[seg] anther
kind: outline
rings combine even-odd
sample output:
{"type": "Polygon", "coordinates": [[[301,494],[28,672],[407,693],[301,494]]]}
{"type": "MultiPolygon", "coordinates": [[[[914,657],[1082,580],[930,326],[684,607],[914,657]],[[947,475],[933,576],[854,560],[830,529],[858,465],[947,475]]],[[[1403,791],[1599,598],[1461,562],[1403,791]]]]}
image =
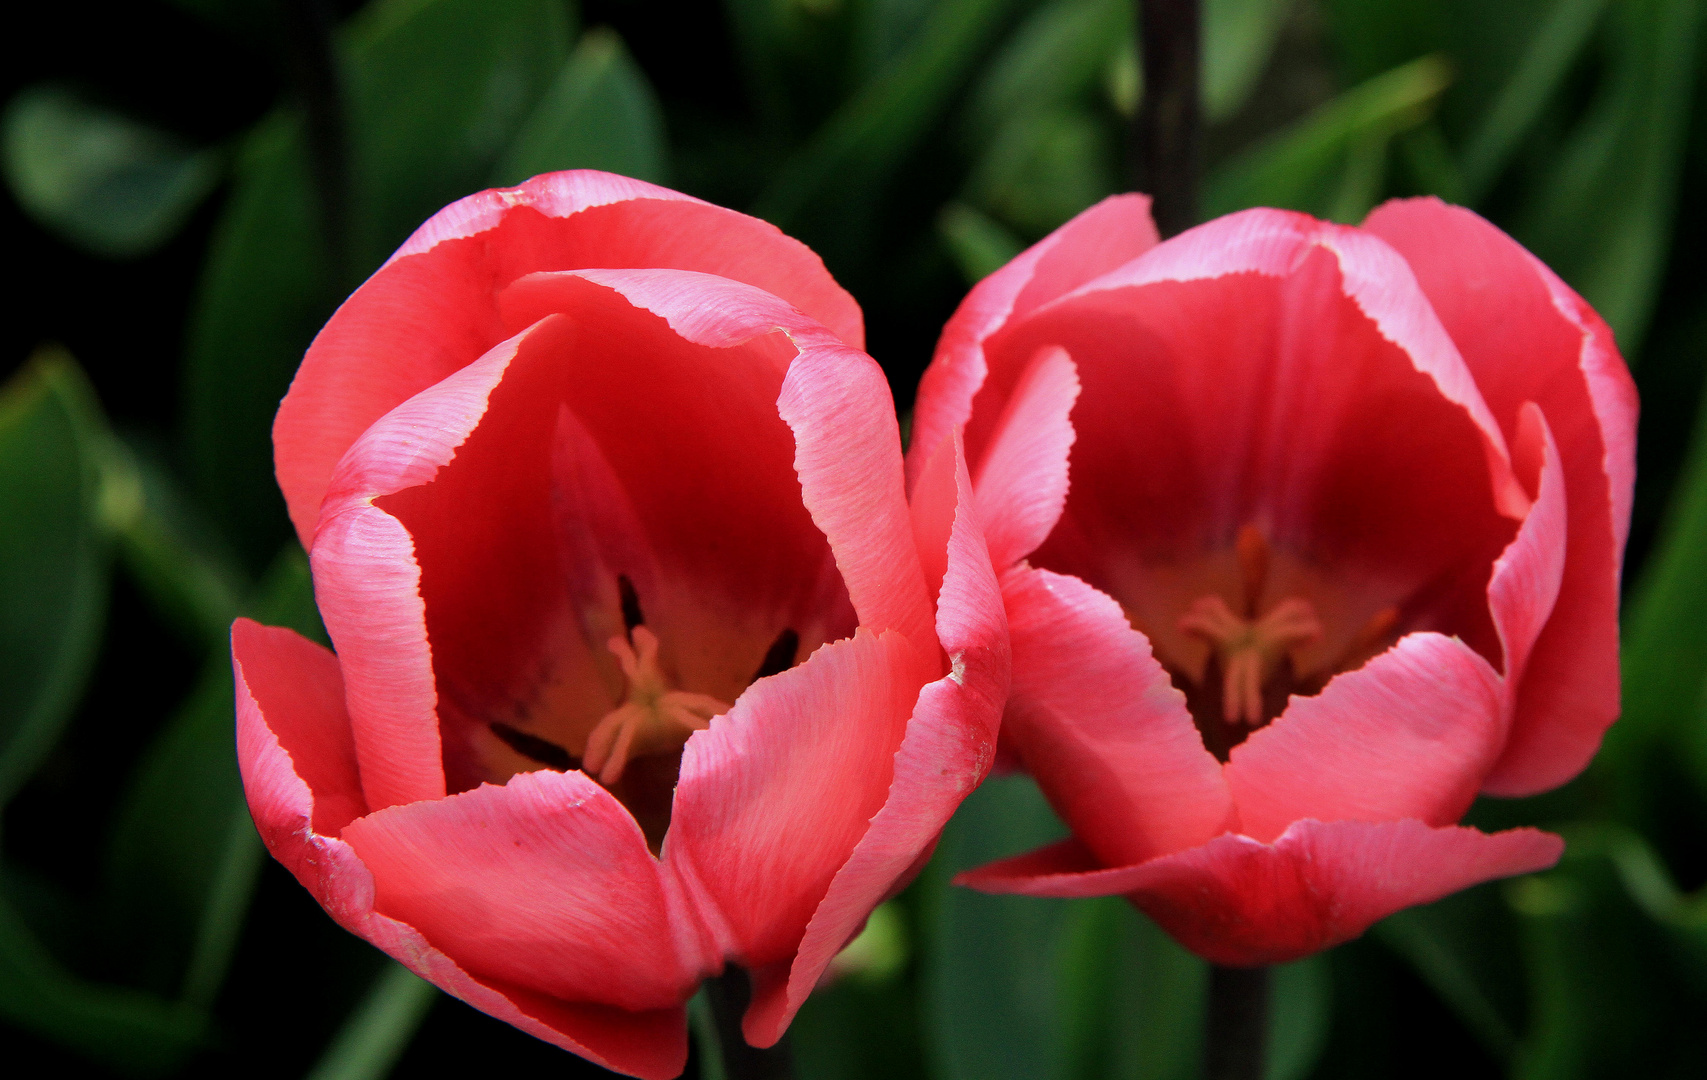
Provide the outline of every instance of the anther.
{"type": "Polygon", "coordinates": [[[1248,619],[1237,616],[1220,596],[1200,597],[1179,621],[1180,630],[1199,636],[1218,651],[1223,674],[1223,716],[1228,723],[1241,723],[1253,728],[1263,724],[1263,685],[1296,648],[1321,637],[1322,627],[1309,603],[1296,597],[1284,600],[1259,619],[1248,619]]]}
{"type": "Polygon", "coordinates": [[[489,726],[494,735],[516,752],[555,771],[565,772],[578,767],[579,763],[569,752],[556,744],[500,722],[493,722],[489,726]]]}
{"type": "Polygon", "coordinates": [[[678,750],[693,732],[707,728],[711,718],[728,711],[730,705],[706,695],[670,689],[658,661],[659,639],[643,625],[636,623],[626,637],[614,635],[607,644],[623,669],[628,685],[624,702],[603,717],[589,735],[582,766],[608,787],[619,781],[629,759],[678,750]]]}

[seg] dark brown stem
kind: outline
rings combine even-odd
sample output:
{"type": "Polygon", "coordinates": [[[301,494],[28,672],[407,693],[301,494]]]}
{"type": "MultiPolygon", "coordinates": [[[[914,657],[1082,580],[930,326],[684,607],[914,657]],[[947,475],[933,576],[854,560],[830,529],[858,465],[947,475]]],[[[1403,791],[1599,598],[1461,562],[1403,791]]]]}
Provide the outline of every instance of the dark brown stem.
{"type": "Polygon", "coordinates": [[[741,1021],[750,999],[750,979],[745,969],[729,966],[723,975],[704,984],[715,1026],[727,1080],[792,1080],[794,1073],[792,1055],[786,1036],[770,1048],[758,1049],[749,1045],[742,1034],[741,1021]]]}
{"type": "Polygon", "coordinates": [[[1138,0],[1138,31],[1145,87],[1133,132],[1132,153],[1138,187],[1153,197],[1153,213],[1162,237],[1169,237],[1197,223],[1197,188],[1201,165],[1200,52],[1201,0],[1138,0]]]}
{"type": "Polygon", "coordinates": [[[1210,971],[1208,1003],[1206,1019],[1205,1080],[1261,1080],[1265,1074],[1270,990],[1270,969],[1266,967],[1238,968],[1213,965],[1210,971]]]}

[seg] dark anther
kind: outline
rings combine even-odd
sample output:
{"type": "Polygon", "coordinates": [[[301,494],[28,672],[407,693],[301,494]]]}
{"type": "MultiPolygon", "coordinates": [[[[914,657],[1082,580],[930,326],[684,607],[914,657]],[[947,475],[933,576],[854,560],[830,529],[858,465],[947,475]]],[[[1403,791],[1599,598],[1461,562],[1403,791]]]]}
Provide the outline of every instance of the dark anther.
{"type": "Polygon", "coordinates": [[[529,734],[501,722],[494,722],[489,725],[492,732],[514,751],[559,772],[566,772],[580,767],[580,762],[563,748],[553,743],[529,734]]]}
{"type": "Polygon", "coordinates": [[[795,656],[799,646],[799,635],[793,628],[786,628],[781,631],[768,650],[758,670],[754,676],[753,681],[788,670],[794,664],[795,656]]]}
{"type": "Polygon", "coordinates": [[[631,634],[635,627],[642,625],[645,621],[634,586],[626,575],[618,575],[617,579],[620,601],[620,605],[626,633],[631,634]]]}

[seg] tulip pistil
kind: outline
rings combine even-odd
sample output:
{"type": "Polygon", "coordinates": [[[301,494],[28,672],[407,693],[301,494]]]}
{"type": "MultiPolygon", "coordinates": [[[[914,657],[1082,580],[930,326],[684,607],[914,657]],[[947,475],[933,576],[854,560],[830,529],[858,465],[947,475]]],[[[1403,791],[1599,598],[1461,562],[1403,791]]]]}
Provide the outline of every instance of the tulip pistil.
{"type": "Polygon", "coordinates": [[[627,763],[633,758],[679,750],[694,731],[706,729],[712,717],[728,711],[730,705],[708,695],[671,689],[658,661],[659,641],[645,625],[633,625],[626,634],[611,637],[607,645],[620,664],[628,683],[624,702],[601,718],[589,735],[582,761],[584,769],[608,787],[620,781],[627,763]]]}

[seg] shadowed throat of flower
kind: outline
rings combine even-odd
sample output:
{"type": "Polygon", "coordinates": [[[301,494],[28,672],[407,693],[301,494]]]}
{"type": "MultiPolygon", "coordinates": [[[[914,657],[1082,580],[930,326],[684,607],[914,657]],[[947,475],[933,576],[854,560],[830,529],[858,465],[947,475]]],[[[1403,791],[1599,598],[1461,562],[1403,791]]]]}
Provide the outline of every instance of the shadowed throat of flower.
{"type": "Polygon", "coordinates": [[[1399,610],[1388,606],[1376,612],[1335,656],[1306,663],[1302,652],[1324,636],[1324,627],[1314,604],[1299,595],[1266,600],[1274,554],[1264,533],[1249,523],[1241,528],[1234,544],[1240,578],[1233,602],[1216,592],[1195,598],[1176,622],[1179,631],[1208,645],[1208,657],[1198,671],[1179,658],[1156,654],[1181,692],[1209,751],[1225,762],[1234,747],[1281,714],[1292,696],[1318,694],[1334,674],[1358,667],[1393,642],[1399,610]]]}
{"type": "MultiPolygon", "coordinates": [[[[674,686],[659,658],[660,640],[646,624],[639,596],[627,575],[617,575],[616,582],[624,631],[604,643],[619,664],[626,684],[620,699],[591,728],[580,758],[561,745],[497,720],[489,723],[490,732],[519,755],[555,771],[583,770],[612,792],[634,814],[655,853],[667,828],[682,748],[694,732],[706,729],[713,718],[730,710],[731,704],[715,697],[674,686]]],[[[749,682],[785,671],[795,663],[801,639],[795,630],[787,627],[778,634],[749,682]]]]}

